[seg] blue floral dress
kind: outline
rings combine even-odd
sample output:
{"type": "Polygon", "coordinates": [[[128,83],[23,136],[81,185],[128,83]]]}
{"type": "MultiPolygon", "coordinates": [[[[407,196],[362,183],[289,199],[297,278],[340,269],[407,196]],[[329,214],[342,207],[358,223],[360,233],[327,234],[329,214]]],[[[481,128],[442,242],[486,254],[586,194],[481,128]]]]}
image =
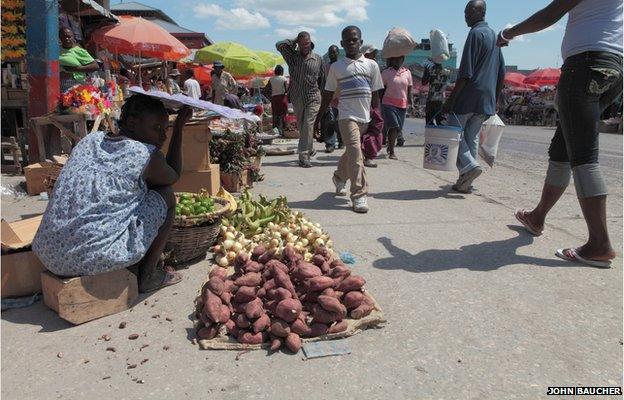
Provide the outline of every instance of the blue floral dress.
{"type": "Polygon", "coordinates": [[[166,219],[167,205],[160,194],[147,188],[143,173],[153,152],[157,151],[155,147],[122,136],[112,137],[101,131],[88,135],[75,147],[70,158],[56,182],[53,194],[33,243],[33,250],[48,270],[60,276],[70,276],[93,275],[124,268],[139,262],[145,255],[166,219]]]}

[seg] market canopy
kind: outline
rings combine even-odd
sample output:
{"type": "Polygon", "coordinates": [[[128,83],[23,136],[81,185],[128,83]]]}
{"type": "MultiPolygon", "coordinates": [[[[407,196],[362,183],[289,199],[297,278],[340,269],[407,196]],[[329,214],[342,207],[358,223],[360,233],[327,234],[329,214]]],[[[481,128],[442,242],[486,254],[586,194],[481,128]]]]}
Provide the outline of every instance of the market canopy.
{"type": "Polygon", "coordinates": [[[526,76],[520,73],[514,72],[508,72],[505,74],[504,83],[507,85],[517,87],[515,86],[520,86],[524,85],[524,81],[526,77],[526,76]]]}
{"type": "Polygon", "coordinates": [[[268,68],[273,68],[277,65],[280,64],[284,64],[285,62],[284,58],[280,55],[272,52],[266,51],[255,51],[258,56],[264,63],[268,68]]]}
{"type": "Polygon", "coordinates": [[[524,83],[527,84],[532,84],[540,86],[554,86],[558,84],[561,73],[561,70],[556,68],[546,68],[544,69],[539,69],[534,71],[525,78],[524,83]]]}
{"type": "Polygon", "coordinates": [[[153,57],[169,61],[176,61],[189,55],[191,51],[176,38],[160,26],[140,17],[121,16],[119,24],[101,28],[95,31],[92,35],[92,40],[98,45],[114,53],[138,55],[141,57],[153,57]]]}
{"type": "Polygon", "coordinates": [[[224,65],[226,71],[230,73],[235,77],[252,75],[265,73],[270,69],[257,54],[243,45],[235,42],[219,42],[212,45],[204,47],[196,52],[194,62],[201,64],[211,64],[217,61],[221,61],[224,65]]]}

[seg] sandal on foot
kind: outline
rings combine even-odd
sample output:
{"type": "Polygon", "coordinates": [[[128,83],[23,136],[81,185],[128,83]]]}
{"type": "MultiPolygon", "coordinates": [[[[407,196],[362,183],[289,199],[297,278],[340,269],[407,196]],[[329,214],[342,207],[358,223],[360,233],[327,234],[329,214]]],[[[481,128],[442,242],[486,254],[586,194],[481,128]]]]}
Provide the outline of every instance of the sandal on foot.
{"type": "Polygon", "coordinates": [[[558,257],[566,261],[572,262],[576,262],[590,266],[601,268],[610,268],[611,260],[598,260],[586,259],[579,255],[577,249],[573,248],[569,248],[565,249],[558,249],[555,254],[558,257]]]}
{"type": "Polygon", "coordinates": [[[522,209],[517,209],[514,213],[515,218],[521,223],[528,232],[535,236],[541,236],[543,232],[543,228],[542,230],[540,230],[534,227],[526,217],[526,210],[522,209]]]}
{"type": "Polygon", "coordinates": [[[163,275],[161,283],[153,287],[142,290],[141,291],[145,293],[155,291],[161,289],[165,287],[174,285],[182,281],[182,274],[176,271],[173,267],[169,266],[164,266],[162,269],[163,275]]]}

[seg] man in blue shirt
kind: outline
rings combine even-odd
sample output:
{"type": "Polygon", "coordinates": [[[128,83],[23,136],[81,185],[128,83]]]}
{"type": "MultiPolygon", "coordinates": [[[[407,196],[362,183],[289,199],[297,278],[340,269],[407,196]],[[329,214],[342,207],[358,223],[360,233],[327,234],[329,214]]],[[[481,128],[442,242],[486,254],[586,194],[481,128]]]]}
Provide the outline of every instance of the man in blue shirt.
{"type": "Polygon", "coordinates": [[[470,0],[466,6],[465,11],[465,19],[467,24],[471,29],[466,40],[456,83],[453,91],[444,105],[443,111],[455,114],[449,119],[450,125],[463,127],[464,132],[460,143],[457,164],[460,176],[452,189],[464,193],[470,193],[472,183],[483,171],[477,161],[479,134],[482,124],[488,117],[496,114],[497,100],[504,83],[505,67],[502,52],[496,45],[496,34],[484,20],[486,12],[486,3],[482,0],[470,0]]]}

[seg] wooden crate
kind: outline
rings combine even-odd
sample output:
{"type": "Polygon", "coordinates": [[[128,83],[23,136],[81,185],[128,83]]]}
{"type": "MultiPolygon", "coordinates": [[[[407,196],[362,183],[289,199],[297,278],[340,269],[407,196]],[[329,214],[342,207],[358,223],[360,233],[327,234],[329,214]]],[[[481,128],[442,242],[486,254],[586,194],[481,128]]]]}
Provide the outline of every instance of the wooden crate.
{"type": "Polygon", "coordinates": [[[44,303],[50,308],[58,313],[60,317],[75,325],[106,316],[118,313],[127,309],[132,305],[138,296],[138,285],[136,276],[126,269],[119,270],[97,275],[63,279],[47,271],[41,274],[44,303]]]}

